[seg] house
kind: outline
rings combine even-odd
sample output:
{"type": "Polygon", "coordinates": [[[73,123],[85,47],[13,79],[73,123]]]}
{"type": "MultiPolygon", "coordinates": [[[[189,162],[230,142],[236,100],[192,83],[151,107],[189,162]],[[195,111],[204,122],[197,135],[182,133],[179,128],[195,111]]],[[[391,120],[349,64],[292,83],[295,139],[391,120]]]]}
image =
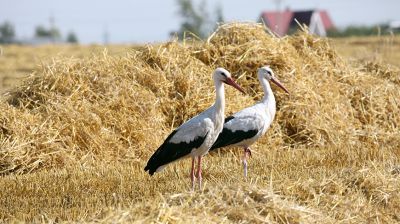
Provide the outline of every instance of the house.
{"type": "Polygon", "coordinates": [[[400,20],[396,20],[398,21],[391,21],[389,24],[389,30],[394,31],[400,31],[400,20]]]}
{"type": "Polygon", "coordinates": [[[329,29],[334,29],[333,23],[327,11],[323,10],[292,11],[287,9],[283,11],[268,11],[262,12],[261,16],[261,20],[268,26],[268,28],[279,36],[283,36],[289,33],[291,33],[299,28],[298,23],[297,25],[296,20],[301,24],[305,24],[309,29],[310,33],[322,36],[326,36],[329,29]]]}

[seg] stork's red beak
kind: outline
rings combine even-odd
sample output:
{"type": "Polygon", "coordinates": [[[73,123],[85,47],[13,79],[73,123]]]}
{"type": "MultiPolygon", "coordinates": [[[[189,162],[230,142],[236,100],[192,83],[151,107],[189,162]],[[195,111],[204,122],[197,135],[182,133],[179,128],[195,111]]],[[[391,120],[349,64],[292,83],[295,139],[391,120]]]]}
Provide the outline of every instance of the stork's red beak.
{"type": "Polygon", "coordinates": [[[225,83],[232,86],[244,94],[245,94],[245,92],[233,79],[228,77],[224,82],[225,83]]]}
{"type": "Polygon", "coordinates": [[[274,77],[271,79],[272,82],[282,89],[287,93],[289,94],[289,91],[281,84],[279,80],[274,77]]]}

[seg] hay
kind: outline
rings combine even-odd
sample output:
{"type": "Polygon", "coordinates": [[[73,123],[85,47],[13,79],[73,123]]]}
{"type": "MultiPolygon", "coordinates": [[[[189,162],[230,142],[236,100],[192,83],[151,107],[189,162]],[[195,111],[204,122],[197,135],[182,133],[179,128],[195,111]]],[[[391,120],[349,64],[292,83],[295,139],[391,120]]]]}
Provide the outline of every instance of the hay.
{"type": "Polygon", "coordinates": [[[98,160],[109,161],[133,160],[140,162],[146,160],[170,130],[209,106],[214,100],[213,86],[210,73],[218,66],[227,68],[250,95],[243,96],[227,87],[227,114],[252,104],[263,95],[255,74],[257,67],[270,64],[277,76],[291,92],[290,97],[273,86],[279,104],[276,120],[268,135],[259,142],[266,145],[262,150],[274,148],[293,148],[299,146],[323,147],[327,146],[380,147],[397,150],[400,146],[399,71],[393,68],[371,64],[351,66],[342,60],[331,47],[328,41],[303,32],[290,37],[278,38],[267,34],[262,24],[223,24],[206,42],[192,44],[173,42],[131,50],[125,56],[111,56],[104,52],[99,56],[78,60],[59,58],[52,63],[44,66],[2,100],[0,123],[1,160],[0,173],[22,173],[44,168],[61,167],[67,164],[80,164],[98,160]]]}
{"type": "Polygon", "coordinates": [[[240,223],[244,221],[254,223],[315,223],[320,222],[331,223],[335,222],[329,217],[325,216],[322,212],[311,209],[293,202],[288,199],[276,194],[270,189],[259,189],[249,186],[244,187],[232,188],[225,187],[221,189],[208,191],[198,195],[194,195],[191,193],[182,193],[166,195],[160,202],[146,202],[144,206],[150,211],[158,210],[158,213],[142,213],[143,205],[133,207],[128,210],[124,210],[118,209],[110,211],[101,218],[97,218],[96,221],[101,222],[150,222],[155,221],[164,223],[167,222],[179,223],[196,222],[219,223],[223,222],[232,223],[240,223]]]}

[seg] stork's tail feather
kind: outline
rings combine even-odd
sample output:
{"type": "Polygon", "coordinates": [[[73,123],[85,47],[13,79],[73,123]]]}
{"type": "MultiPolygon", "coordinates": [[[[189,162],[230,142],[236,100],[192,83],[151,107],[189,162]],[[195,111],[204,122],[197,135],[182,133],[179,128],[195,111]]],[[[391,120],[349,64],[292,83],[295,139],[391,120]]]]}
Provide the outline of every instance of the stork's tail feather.
{"type": "Polygon", "coordinates": [[[163,170],[167,165],[173,162],[186,157],[191,153],[192,149],[200,147],[203,143],[207,136],[208,132],[206,133],[204,137],[198,136],[191,142],[182,141],[178,143],[174,143],[170,142],[170,140],[178,130],[174,130],[168,137],[164,142],[156,151],[151,157],[148,162],[144,170],[149,172],[150,175],[152,175],[156,172],[163,170]]]}
{"type": "Polygon", "coordinates": [[[150,176],[154,176],[153,175],[156,171],[158,168],[159,167],[155,167],[154,164],[147,164],[145,168],[144,169],[145,171],[149,173],[150,176]]]}
{"type": "Polygon", "coordinates": [[[164,147],[169,145],[168,144],[169,141],[177,131],[178,130],[174,130],[167,138],[164,142],[156,151],[150,158],[145,168],[143,169],[147,172],[148,171],[151,176],[155,173],[160,166],[162,166],[164,161],[163,160],[168,157],[168,147],[164,147]]]}

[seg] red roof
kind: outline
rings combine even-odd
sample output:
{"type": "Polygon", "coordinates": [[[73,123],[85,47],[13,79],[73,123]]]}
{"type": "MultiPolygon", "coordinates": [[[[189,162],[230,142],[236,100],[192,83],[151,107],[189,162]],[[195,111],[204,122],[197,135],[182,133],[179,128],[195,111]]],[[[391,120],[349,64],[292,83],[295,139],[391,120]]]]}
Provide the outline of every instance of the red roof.
{"type": "Polygon", "coordinates": [[[318,11],[314,10],[300,11],[292,11],[288,9],[282,12],[274,11],[266,11],[261,14],[261,17],[270,30],[280,36],[286,35],[291,25],[292,26],[298,26],[294,19],[298,20],[300,24],[304,23],[309,26],[309,24],[312,13],[317,12],[320,16],[323,24],[326,30],[330,29],[334,27],[333,23],[328,14],[325,10],[318,11]]]}
{"type": "Polygon", "coordinates": [[[269,12],[263,12],[262,14],[262,18],[266,24],[273,32],[279,34],[277,35],[282,36],[287,33],[293,16],[293,12],[289,10],[286,10],[282,12],[271,11],[269,12]]]}
{"type": "Polygon", "coordinates": [[[333,23],[328,14],[326,10],[323,10],[319,11],[321,19],[326,30],[328,30],[334,28],[334,27],[333,23]]]}

